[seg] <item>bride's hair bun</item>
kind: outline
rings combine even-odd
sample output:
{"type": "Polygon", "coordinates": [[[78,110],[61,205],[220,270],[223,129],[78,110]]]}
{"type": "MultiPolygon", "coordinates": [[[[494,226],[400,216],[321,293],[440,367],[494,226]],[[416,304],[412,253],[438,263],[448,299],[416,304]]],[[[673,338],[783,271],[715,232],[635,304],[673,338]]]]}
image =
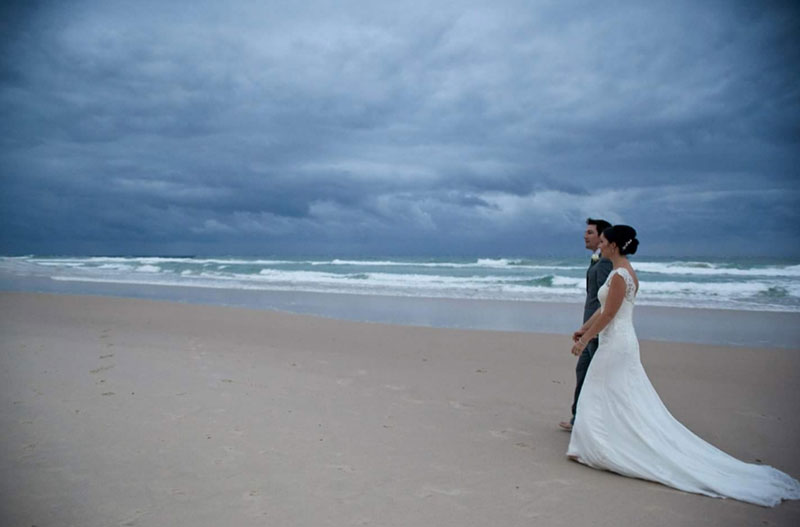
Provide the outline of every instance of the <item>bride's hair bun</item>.
{"type": "Polygon", "coordinates": [[[620,250],[620,254],[624,255],[635,254],[640,243],[636,237],[636,231],[633,227],[626,225],[614,225],[601,232],[609,243],[615,243],[620,250]]]}
{"type": "Polygon", "coordinates": [[[637,238],[631,238],[627,243],[622,245],[627,245],[627,247],[621,250],[621,254],[626,255],[631,255],[635,254],[638,248],[639,242],[637,238]]]}

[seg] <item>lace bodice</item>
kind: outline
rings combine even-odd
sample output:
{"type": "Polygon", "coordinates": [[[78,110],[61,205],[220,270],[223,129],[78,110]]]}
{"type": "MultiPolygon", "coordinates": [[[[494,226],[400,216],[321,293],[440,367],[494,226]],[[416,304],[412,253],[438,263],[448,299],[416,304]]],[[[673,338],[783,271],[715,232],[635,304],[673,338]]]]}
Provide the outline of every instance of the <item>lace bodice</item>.
{"type": "Polygon", "coordinates": [[[633,331],[633,309],[637,292],[636,283],[633,277],[627,269],[623,267],[612,270],[603,286],[598,290],[598,299],[601,305],[601,309],[604,309],[608,294],[611,281],[614,275],[617,274],[624,279],[626,288],[624,299],[621,306],[612,320],[601,332],[601,342],[603,338],[610,338],[621,332],[626,333],[635,338],[635,334],[633,331]]]}
{"type": "Polygon", "coordinates": [[[608,291],[613,275],[618,274],[625,282],[626,286],[625,299],[634,304],[637,291],[635,280],[627,269],[623,267],[616,268],[608,276],[604,284],[598,292],[598,298],[603,306],[608,295],[608,291]]]}

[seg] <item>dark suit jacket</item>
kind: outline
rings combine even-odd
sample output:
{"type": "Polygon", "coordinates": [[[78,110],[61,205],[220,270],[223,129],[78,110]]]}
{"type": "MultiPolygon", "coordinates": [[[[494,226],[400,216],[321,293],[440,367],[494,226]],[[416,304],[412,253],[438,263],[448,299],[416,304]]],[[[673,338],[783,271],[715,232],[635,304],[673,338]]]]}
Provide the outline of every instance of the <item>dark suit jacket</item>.
{"type": "Polygon", "coordinates": [[[586,278],[586,290],[587,292],[584,309],[584,322],[589,319],[600,306],[597,296],[598,290],[605,282],[613,267],[612,261],[602,258],[600,260],[591,264],[587,271],[586,278]]]}

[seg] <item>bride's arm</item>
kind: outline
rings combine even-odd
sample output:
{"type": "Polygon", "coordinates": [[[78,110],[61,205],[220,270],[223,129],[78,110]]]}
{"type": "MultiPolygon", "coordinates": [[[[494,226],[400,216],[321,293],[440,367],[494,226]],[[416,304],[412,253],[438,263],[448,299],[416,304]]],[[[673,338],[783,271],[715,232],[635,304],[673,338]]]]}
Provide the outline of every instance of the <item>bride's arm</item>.
{"type": "Polygon", "coordinates": [[[600,314],[601,310],[598,308],[582,326],[574,333],[572,338],[575,342],[586,333],[600,314]]]}
{"type": "Polygon", "coordinates": [[[598,309],[587,322],[584,326],[589,326],[577,340],[572,349],[572,354],[579,355],[583,350],[589,341],[599,334],[610,322],[614,317],[622,304],[625,294],[626,287],[624,279],[618,275],[613,276],[609,285],[609,291],[603,309],[598,309]]]}

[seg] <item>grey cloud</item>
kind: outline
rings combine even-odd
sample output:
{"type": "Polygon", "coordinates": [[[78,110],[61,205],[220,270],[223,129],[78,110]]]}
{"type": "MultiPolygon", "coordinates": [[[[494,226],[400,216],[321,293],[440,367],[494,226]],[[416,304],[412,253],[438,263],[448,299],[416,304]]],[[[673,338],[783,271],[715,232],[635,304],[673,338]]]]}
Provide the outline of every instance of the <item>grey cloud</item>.
{"type": "Polygon", "coordinates": [[[755,255],[778,243],[783,254],[797,254],[798,237],[789,226],[797,221],[800,97],[798,90],[798,9],[779,3],[713,2],[596,3],[526,2],[385,5],[367,2],[241,2],[231,5],[209,2],[44,2],[3,12],[14,28],[1,39],[0,105],[6,117],[0,125],[0,251],[47,252],[55,245],[112,252],[139,251],[322,251],[332,248],[379,254],[389,251],[452,252],[573,250],[571,238],[588,214],[636,224],[659,239],[664,252],[745,250],[741,239],[758,231],[754,226],[731,229],[731,210],[759,219],[777,233],[770,242],[746,247],[755,255]],[[663,238],[681,227],[679,220],[697,222],[683,248],[663,238]]]}

